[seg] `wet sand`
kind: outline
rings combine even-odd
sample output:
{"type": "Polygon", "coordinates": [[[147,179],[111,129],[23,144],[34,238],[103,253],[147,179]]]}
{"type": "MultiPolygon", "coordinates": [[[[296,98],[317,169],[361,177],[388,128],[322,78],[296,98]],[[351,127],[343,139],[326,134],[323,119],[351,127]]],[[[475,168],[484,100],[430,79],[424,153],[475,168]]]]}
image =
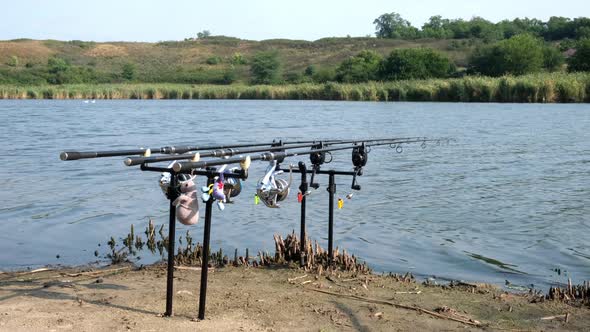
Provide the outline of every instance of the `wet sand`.
{"type": "Polygon", "coordinates": [[[590,325],[590,308],[582,306],[578,307],[554,301],[535,302],[533,296],[508,293],[491,285],[475,284],[454,286],[430,286],[389,276],[353,274],[346,272],[319,275],[296,268],[282,266],[260,267],[230,267],[211,269],[205,321],[197,320],[200,268],[178,269],[175,273],[174,317],[162,317],[165,307],[166,271],[164,264],[139,268],[128,265],[109,266],[103,269],[78,268],[35,272],[0,273],[0,331],[127,331],[193,330],[216,331],[406,331],[477,330],[546,331],[556,330],[585,331],[590,325]]]}

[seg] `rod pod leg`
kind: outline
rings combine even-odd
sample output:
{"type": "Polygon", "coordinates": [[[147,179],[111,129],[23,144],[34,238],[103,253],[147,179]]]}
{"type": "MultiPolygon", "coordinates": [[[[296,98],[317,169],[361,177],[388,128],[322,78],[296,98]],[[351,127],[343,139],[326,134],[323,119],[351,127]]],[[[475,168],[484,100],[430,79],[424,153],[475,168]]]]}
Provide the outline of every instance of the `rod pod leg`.
{"type": "Polygon", "coordinates": [[[328,261],[330,265],[333,263],[333,230],[334,208],[334,201],[336,189],[335,179],[335,175],[332,171],[329,174],[329,184],[327,190],[329,193],[329,219],[328,232],[329,230],[328,239],[328,261]]]}
{"type": "Polygon", "coordinates": [[[170,186],[168,194],[170,200],[169,215],[169,223],[168,246],[167,280],[166,303],[166,307],[165,316],[173,316],[173,286],[174,264],[175,241],[176,211],[176,207],[172,204],[177,197],[176,187],[177,185],[177,176],[175,173],[171,173],[171,177],[170,186]]]}
{"type": "Polygon", "coordinates": [[[307,170],[305,163],[300,161],[298,164],[298,167],[301,174],[301,183],[299,189],[302,194],[301,207],[300,232],[300,267],[305,267],[305,260],[306,238],[305,226],[306,218],[306,193],[308,190],[308,185],[306,176],[307,170]]]}
{"type": "MultiPolygon", "coordinates": [[[[213,200],[212,194],[209,199],[206,203],[205,222],[204,228],[202,261],[200,286],[199,303],[198,319],[203,320],[205,317],[206,295],[207,289],[208,267],[209,262],[210,250],[209,251],[210,243],[211,220],[213,200]]],[[[213,184],[213,175],[208,175],[208,180],[207,185],[213,184]]]]}

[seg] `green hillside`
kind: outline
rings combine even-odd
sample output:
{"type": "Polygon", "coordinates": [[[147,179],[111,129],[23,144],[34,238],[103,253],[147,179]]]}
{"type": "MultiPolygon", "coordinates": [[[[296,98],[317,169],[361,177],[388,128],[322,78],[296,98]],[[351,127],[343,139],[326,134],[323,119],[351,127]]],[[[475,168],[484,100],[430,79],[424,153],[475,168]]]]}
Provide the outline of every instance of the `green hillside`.
{"type": "Polygon", "coordinates": [[[263,51],[277,51],[282,65],[282,71],[285,77],[295,74],[301,74],[310,65],[318,70],[337,67],[343,60],[355,55],[364,50],[373,50],[385,56],[394,49],[424,47],[433,48],[447,55],[460,67],[466,66],[468,55],[480,41],[474,40],[444,40],[430,39],[410,40],[371,38],[326,38],[315,41],[283,40],[248,41],[230,37],[215,36],[204,39],[150,43],[118,42],[102,43],[77,41],[33,40],[23,40],[0,41],[0,83],[9,84],[45,84],[43,77],[51,58],[61,58],[77,70],[79,75],[85,77],[79,82],[113,83],[126,80],[122,75],[125,65],[133,67],[133,81],[140,82],[201,83],[224,83],[224,75],[231,71],[234,76],[232,82],[250,82],[249,62],[256,53],[263,51]]]}
{"type": "Polygon", "coordinates": [[[132,42],[93,42],[20,39],[0,42],[0,98],[216,98],[382,100],[569,102],[588,102],[590,95],[590,18],[551,17],[548,21],[526,18],[492,22],[476,16],[470,20],[450,19],[434,16],[419,29],[396,13],[388,13],[375,18],[376,37],[325,38],[314,41],[280,39],[253,41],[224,36],[213,36],[206,30],[182,41],[164,41],[156,43],[132,42]]]}

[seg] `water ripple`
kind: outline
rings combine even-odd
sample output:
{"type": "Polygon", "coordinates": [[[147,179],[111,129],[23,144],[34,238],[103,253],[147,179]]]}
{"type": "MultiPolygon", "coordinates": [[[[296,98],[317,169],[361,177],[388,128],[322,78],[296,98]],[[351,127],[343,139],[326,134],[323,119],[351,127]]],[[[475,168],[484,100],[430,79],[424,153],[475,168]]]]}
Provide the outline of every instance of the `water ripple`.
{"type": "MultiPolygon", "coordinates": [[[[587,139],[571,139],[588,137],[590,122],[586,105],[554,105],[375,103],[277,101],[103,101],[89,108],[76,101],[1,101],[0,100],[1,144],[0,197],[0,268],[54,263],[81,264],[94,260],[93,251],[111,236],[124,236],[132,223],[141,231],[151,218],[157,225],[168,224],[168,204],[157,185],[158,174],[141,172],[122,166],[122,158],[61,162],[57,154],[64,149],[119,149],[162,145],[265,141],[276,138],[295,139],[383,136],[441,136],[458,138],[451,146],[405,145],[401,155],[388,148],[373,148],[364,175],[357,179],[363,188],[335,214],[335,245],[348,249],[381,271],[410,271],[419,275],[503,283],[505,278],[517,283],[546,285],[563,282],[565,276],[547,272],[559,267],[576,281],[590,279],[590,254],[586,235],[590,229],[590,169],[590,146],[587,139]],[[235,115],[227,130],[214,130],[202,120],[204,115],[235,115]]],[[[234,249],[273,250],[272,234],[299,231],[299,206],[293,194],[280,209],[270,210],[251,201],[256,181],[266,165],[254,162],[242,196],[223,211],[214,210],[211,242],[229,252],[234,249]]],[[[327,178],[318,177],[321,187],[308,198],[307,228],[310,236],[327,246],[327,178]]],[[[336,152],[329,167],[350,170],[350,152],[336,152]]],[[[336,177],[339,197],[350,193],[350,178],[336,177]]],[[[202,238],[202,223],[194,227],[179,226],[178,235],[190,229],[195,239],[202,238]]],[[[308,160],[304,156],[290,161],[308,160]]],[[[144,259],[160,259],[143,255],[144,259]]]]}

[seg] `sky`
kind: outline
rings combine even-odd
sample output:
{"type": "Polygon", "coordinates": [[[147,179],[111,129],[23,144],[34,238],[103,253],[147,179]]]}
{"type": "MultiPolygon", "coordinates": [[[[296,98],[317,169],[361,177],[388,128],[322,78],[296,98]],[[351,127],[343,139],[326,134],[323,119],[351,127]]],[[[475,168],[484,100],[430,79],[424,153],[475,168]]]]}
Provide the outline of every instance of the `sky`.
{"type": "Polygon", "coordinates": [[[0,0],[5,3],[0,5],[0,40],[23,38],[69,40],[116,41],[142,41],[153,42],[167,40],[181,40],[188,37],[195,37],[198,32],[208,30],[214,35],[224,35],[253,40],[281,38],[290,39],[316,40],[325,37],[361,36],[374,35],[374,19],[385,13],[396,12],[419,28],[430,16],[441,15],[446,18],[460,18],[469,19],[474,16],[480,16],[493,22],[520,17],[538,18],[546,21],[550,16],[581,17],[590,17],[590,6],[586,0],[564,0],[558,1],[536,0],[428,0],[424,1],[348,0],[299,0],[295,1],[265,0],[219,0],[215,1],[187,0],[77,0],[0,0]]]}

